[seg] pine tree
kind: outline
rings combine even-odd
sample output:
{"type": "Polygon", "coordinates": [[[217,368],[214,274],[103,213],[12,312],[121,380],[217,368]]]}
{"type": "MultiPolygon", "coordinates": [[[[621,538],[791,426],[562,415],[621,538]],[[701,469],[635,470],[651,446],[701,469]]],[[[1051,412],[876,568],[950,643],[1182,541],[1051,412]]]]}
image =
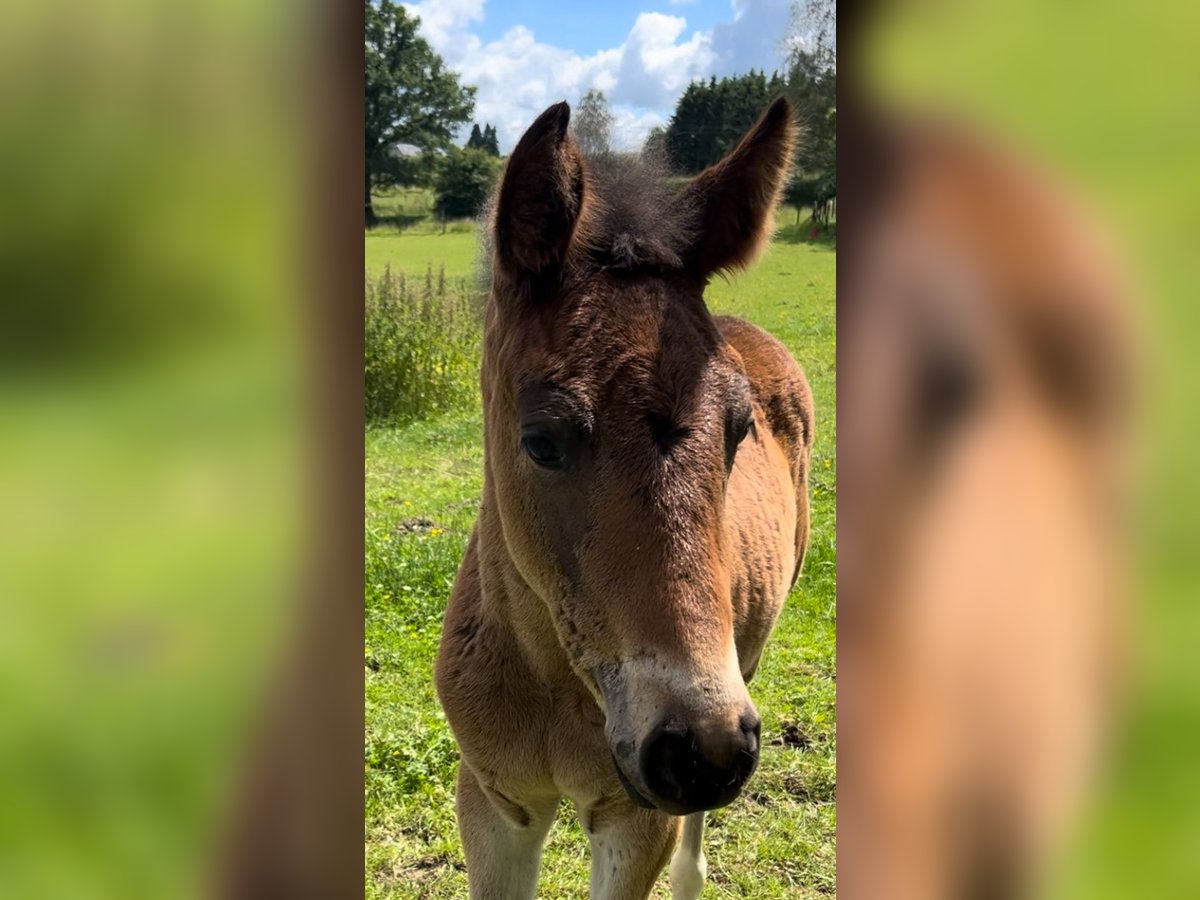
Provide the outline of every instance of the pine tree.
{"type": "Polygon", "coordinates": [[[685,90],[668,125],[666,136],[666,148],[673,165],[684,172],[695,173],[715,162],[732,149],[740,138],[753,124],[773,99],[785,91],[786,83],[777,71],[769,79],[764,71],[752,70],[744,75],[693,83],[685,90]]]}
{"type": "Polygon", "coordinates": [[[489,122],[485,127],[482,138],[481,149],[495,157],[499,157],[500,155],[496,130],[489,122]]]}

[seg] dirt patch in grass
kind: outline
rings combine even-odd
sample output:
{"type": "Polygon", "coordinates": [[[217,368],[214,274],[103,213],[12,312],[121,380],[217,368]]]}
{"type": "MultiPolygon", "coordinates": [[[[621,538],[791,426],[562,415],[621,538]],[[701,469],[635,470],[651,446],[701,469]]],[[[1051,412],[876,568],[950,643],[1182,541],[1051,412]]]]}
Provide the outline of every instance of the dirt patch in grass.
{"type": "Polygon", "coordinates": [[[764,792],[752,790],[746,793],[746,799],[757,805],[766,807],[774,805],[774,800],[771,796],[764,792]]]}
{"type": "Polygon", "coordinates": [[[431,518],[418,516],[407,519],[397,525],[396,530],[397,534],[422,534],[434,531],[445,531],[444,527],[439,525],[431,518]]]}
{"type": "Polygon", "coordinates": [[[787,793],[796,800],[806,803],[833,803],[836,795],[836,783],[820,778],[810,782],[796,775],[787,775],[784,780],[783,786],[787,793]]]}
{"type": "Polygon", "coordinates": [[[785,746],[801,751],[808,750],[812,745],[812,741],[796,723],[784,722],[781,726],[781,735],[771,741],[771,746],[785,746]]]}
{"type": "Polygon", "coordinates": [[[447,853],[433,854],[414,859],[398,860],[377,873],[377,882],[411,888],[423,882],[438,879],[446,870],[465,871],[464,863],[447,853]]]}

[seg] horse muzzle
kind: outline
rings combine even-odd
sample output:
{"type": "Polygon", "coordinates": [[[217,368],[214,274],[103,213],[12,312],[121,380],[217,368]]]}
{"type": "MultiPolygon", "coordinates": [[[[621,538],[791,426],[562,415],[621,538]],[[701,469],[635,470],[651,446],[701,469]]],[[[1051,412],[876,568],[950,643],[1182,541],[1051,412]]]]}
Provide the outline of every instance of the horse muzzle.
{"type": "Polygon", "coordinates": [[[737,797],[757,766],[760,746],[761,719],[750,705],[731,728],[690,726],[678,716],[669,716],[653,728],[634,753],[621,755],[636,762],[636,774],[631,778],[614,751],[613,758],[619,781],[629,797],[637,805],[679,815],[718,808],[729,804],[737,797]]]}

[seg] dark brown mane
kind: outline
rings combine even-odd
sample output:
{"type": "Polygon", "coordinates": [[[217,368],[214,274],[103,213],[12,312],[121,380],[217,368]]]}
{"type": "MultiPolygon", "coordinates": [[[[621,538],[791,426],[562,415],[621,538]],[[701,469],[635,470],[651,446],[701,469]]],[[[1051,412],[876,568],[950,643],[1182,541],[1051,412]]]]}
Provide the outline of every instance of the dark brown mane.
{"type": "Polygon", "coordinates": [[[677,186],[672,185],[666,163],[655,155],[610,153],[584,159],[593,203],[583,238],[587,261],[601,268],[621,271],[672,271],[682,268],[685,251],[695,237],[698,214],[696,203],[687,203],[677,186]]]}
{"type": "MultiPolygon", "coordinates": [[[[699,216],[698,204],[684,196],[672,177],[665,160],[655,154],[637,153],[606,153],[585,157],[589,214],[586,222],[581,223],[579,241],[570,261],[574,265],[616,272],[653,274],[681,270],[684,265],[684,251],[695,238],[699,216]]],[[[486,205],[476,230],[479,240],[479,269],[480,289],[485,294],[490,289],[494,231],[492,224],[499,191],[499,184],[486,205]]]]}

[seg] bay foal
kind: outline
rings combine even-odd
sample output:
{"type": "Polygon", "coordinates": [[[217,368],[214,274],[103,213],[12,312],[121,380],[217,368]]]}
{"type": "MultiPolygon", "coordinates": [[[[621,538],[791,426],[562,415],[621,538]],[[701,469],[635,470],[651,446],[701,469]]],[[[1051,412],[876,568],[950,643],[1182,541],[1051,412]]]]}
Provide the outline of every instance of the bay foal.
{"type": "Polygon", "coordinates": [[[808,529],[807,469],[812,439],[812,399],[804,375],[780,342],[750,324],[709,314],[702,296],[710,276],[747,265],[769,235],[772,210],[789,169],[794,127],[789,106],[780,99],[727,157],[675,191],[645,166],[616,158],[585,162],[569,134],[566,103],[546,109],[517,144],[504,173],[491,221],[491,291],[487,302],[482,373],[485,432],[485,483],[479,517],[451,595],[437,666],[437,689],[462,754],[457,787],[457,812],[472,898],[529,898],[535,891],[541,848],[562,796],[573,799],[592,847],[592,898],[646,898],[683,830],[670,871],[674,897],[697,898],[704,880],[703,812],[732,802],[758,763],[760,720],[745,688],[804,556],[808,529]]]}

